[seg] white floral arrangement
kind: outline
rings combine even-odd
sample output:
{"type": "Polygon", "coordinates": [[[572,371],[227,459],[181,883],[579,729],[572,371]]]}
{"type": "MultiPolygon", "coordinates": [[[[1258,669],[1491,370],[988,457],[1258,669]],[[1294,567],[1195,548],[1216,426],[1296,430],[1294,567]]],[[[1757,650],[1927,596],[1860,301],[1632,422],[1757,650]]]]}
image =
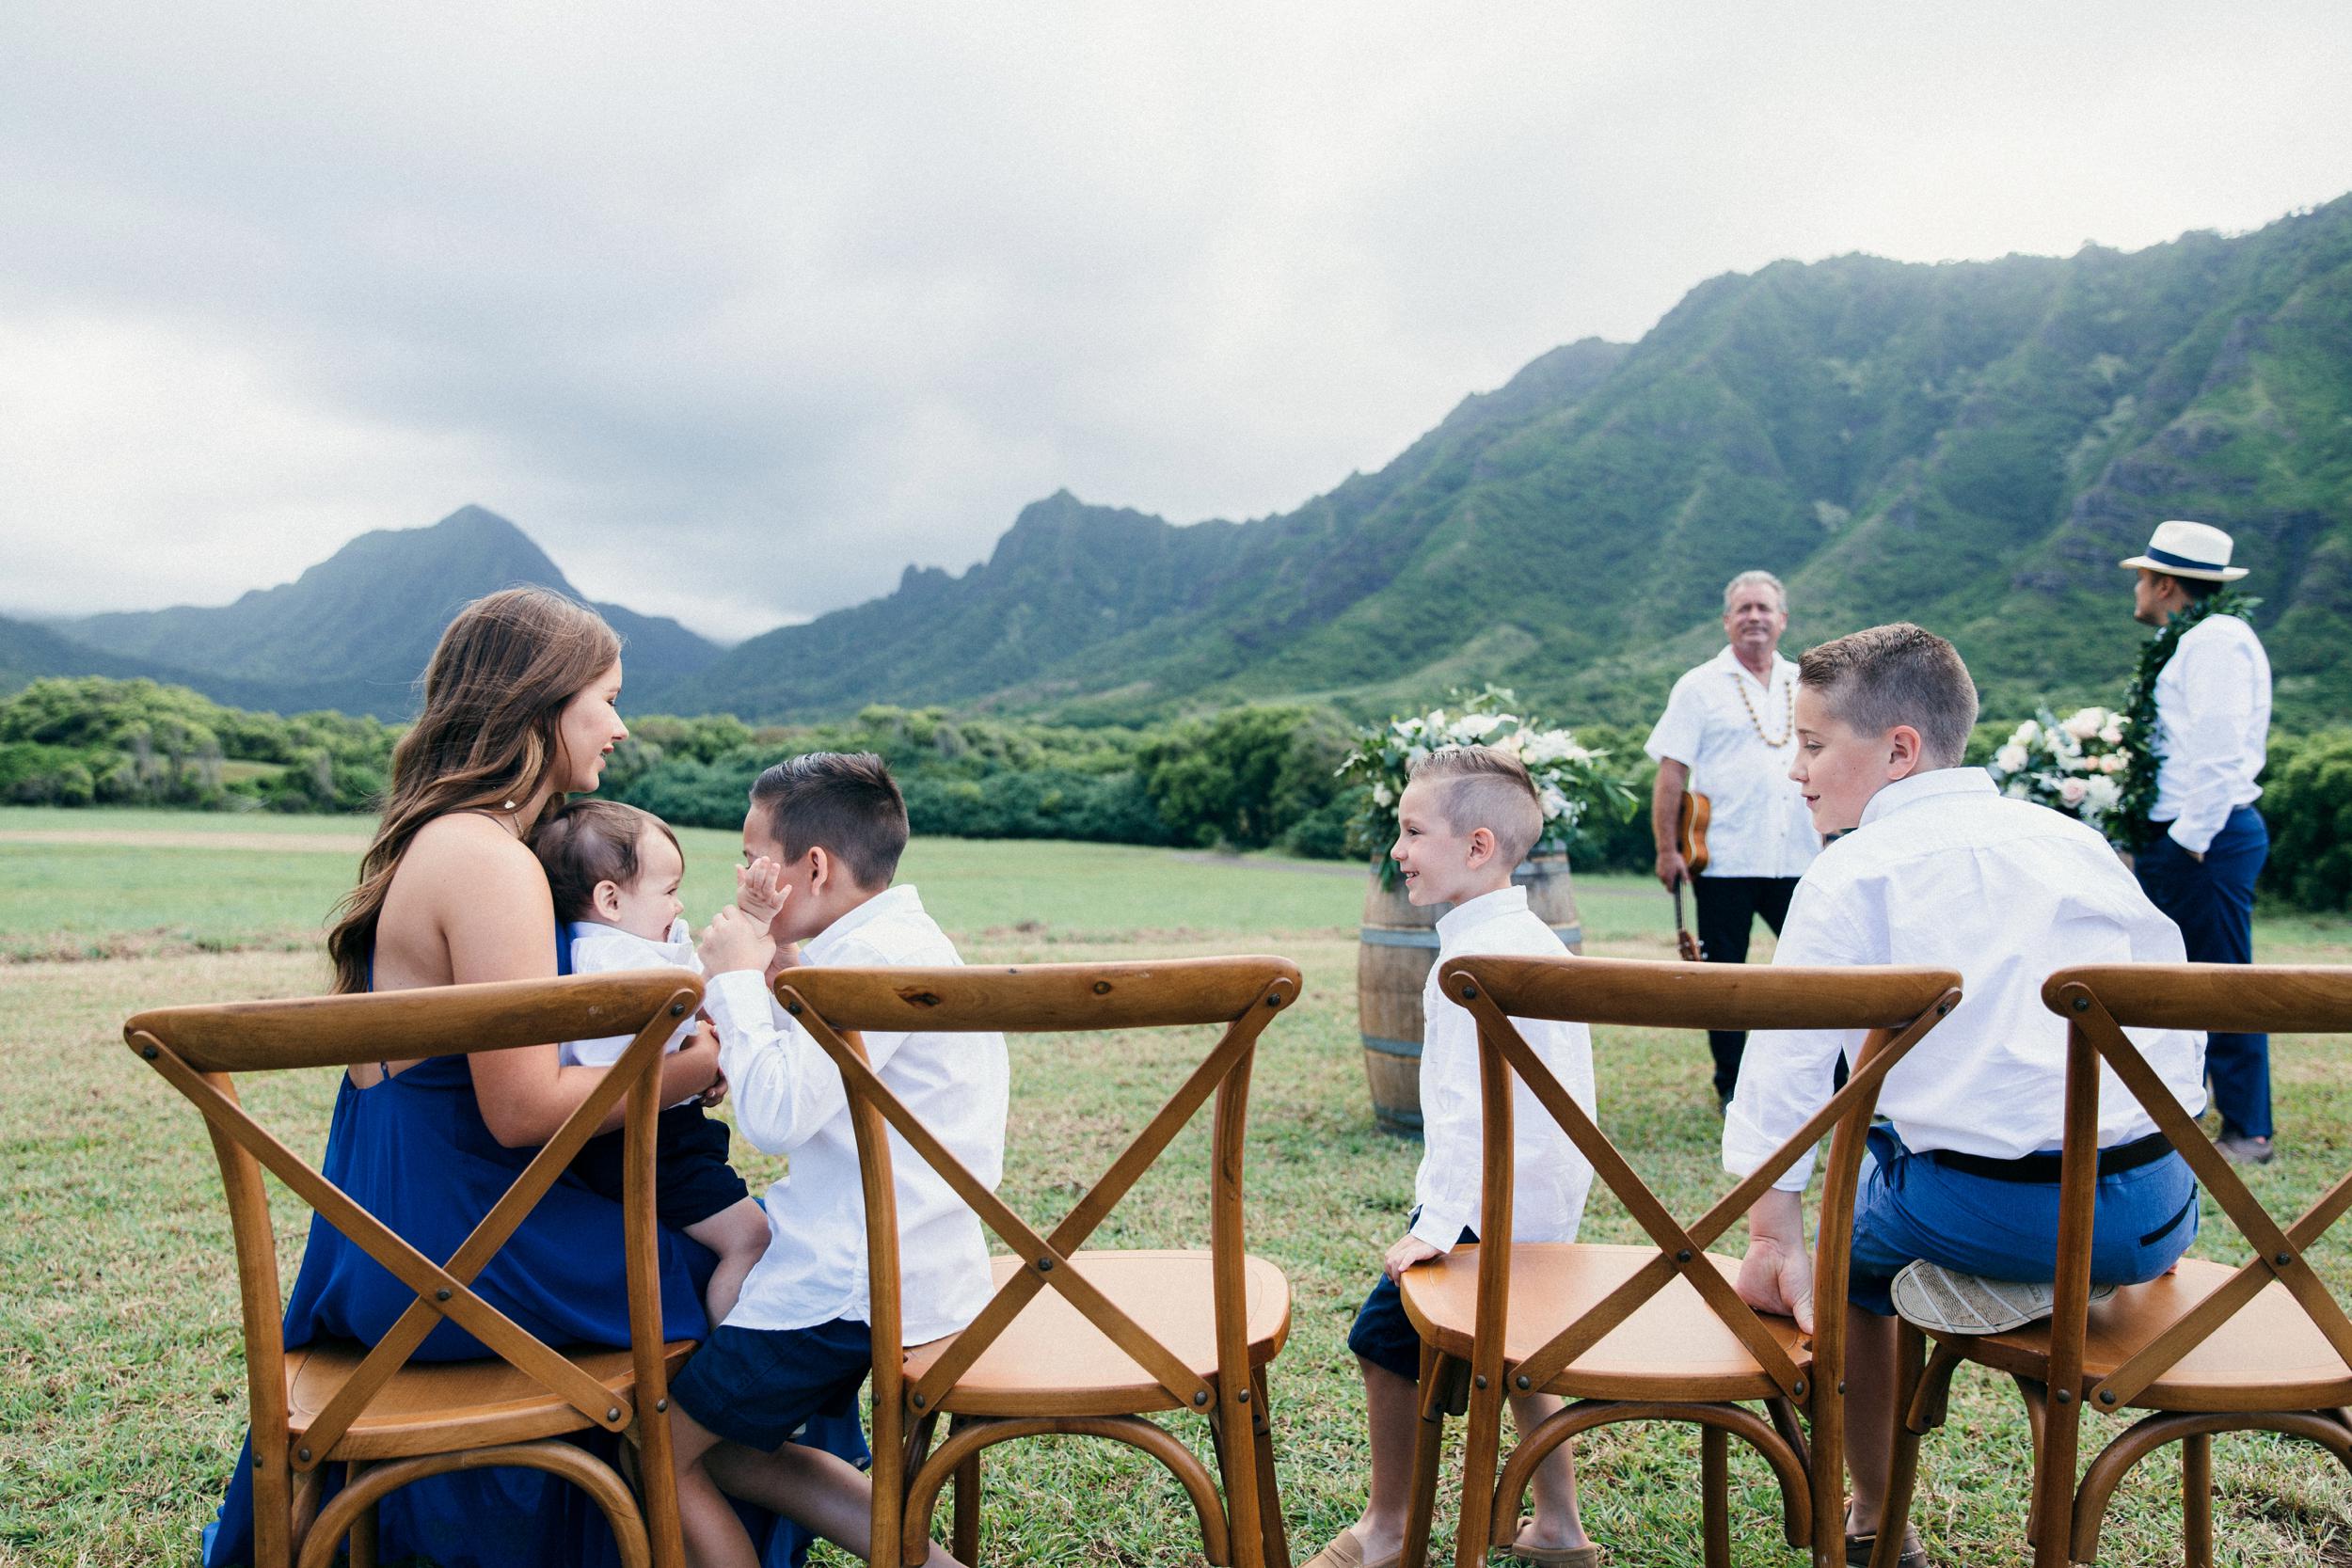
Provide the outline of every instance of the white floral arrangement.
{"type": "Polygon", "coordinates": [[[1363,805],[1351,825],[1351,840],[1365,852],[1378,856],[1384,878],[1393,871],[1386,854],[1398,833],[1397,807],[1414,763],[1435,751],[1453,746],[1484,745],[1517,756],[1528,769],[1543,814],[1544,831],[1533,853],[1560,852],[1568,848],[1579,822],[1597,808],[1626,818],[1637,803],[1633,788],[1603,767],[1607,753],[1579,745],[1572,731],[1515,711],[1518,702],[1512,690],[1490,686],[1473,694],[1451,693],[1452,711],[1442,706],[1359,729],[1356,745],[1337,771],[1340,778],[1365,786],[1363,805]]]}
{"type": "Polygon", "coordinates": [[[2047,708],[2022,723],[1996,751],[1988,770],[2004,795],[2042,804],[2104,831],[2104,820],[2122,800],[2122,775],[2129,765],[2128,721],[2114,709],[2085,707],[2060,721],[2047,708]]]}

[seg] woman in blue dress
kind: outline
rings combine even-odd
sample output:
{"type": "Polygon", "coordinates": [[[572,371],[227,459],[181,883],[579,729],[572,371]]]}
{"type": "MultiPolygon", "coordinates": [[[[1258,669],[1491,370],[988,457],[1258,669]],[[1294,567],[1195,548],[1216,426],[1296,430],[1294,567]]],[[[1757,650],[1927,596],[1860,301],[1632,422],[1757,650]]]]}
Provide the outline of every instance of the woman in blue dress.
{"type": "MultiPolygon", "coordinates": [[[[616,712],[622,676],[617,636],[593,612],[545,590],[516,588],[469,604],[446,630],[425,673],[422,713],[396,748],[382,820],[327,942],[341,993],[554,976],[558,948],[549,885],[524,840],[542,814],[598,784],[606,756],[628,734],[616,712]]],[[[340,1086],[322,1167],[327,1178],[430,1257],[448,1258],[602,1076],[603,1069],[562,1066],[555,1043],[529,1048],[354,1066],[340,1086]]],[[[421,1558],[443,1568],[561,1568],[618,1561],[610,1531],[596,1506],[568,1483],[536,1470],[511,1468],[445,1474],[390,1493],[378,1507],[383,1560],[421,1558]]],[[[475,1282],[485,1300],[548,1343],[627,1346],[628,1339],[620,1208],[567,1176],[552,1188],[475,1282]]],[[[339,1231],[315,1218],[284,1323],[290,1347],[326,1337],[374,1343],[416,1297],[339,1231]]],[[[704,1338],[703,1287],[714,1259],[682,1234],[661,1233],[663,1336],[704,1338]]],[[[253,1544],[249,1455],[241,1458],[218,1520],[205,1534],[205,1568],[249,1562],[253,1544]]],[[[661,1104],[712,1089],[718,1082],[717,1043],[707,1028],[662,1063],[661,1104]]],[[[417,1360],[466,1359],[488,1353],[454,1323],[443,1321],[416,1352],[417,1360]]],[[[861,1460],[865,1447],[853,1420],[803,1438],[861,1460]]],[[[802,1544],[779,1527],[764,1542],[771,1565],[798,1560],[802,1544]]]]}

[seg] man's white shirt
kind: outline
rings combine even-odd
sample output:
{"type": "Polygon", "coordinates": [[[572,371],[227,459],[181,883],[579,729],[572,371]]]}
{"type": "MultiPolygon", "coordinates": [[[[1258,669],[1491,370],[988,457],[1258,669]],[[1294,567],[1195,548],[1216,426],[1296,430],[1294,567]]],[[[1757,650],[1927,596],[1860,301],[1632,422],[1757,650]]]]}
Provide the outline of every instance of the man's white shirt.
{"type": "Polygon", "coordinates": [[[1797,752],[1792,716],[1797,665],[1774,652],[1769,679],[1758,680],[1727,645],[1712,659],[1679,677],[1644,748],[1652,760],[1677,760],[1690,768],[1689,788],[1709,798],[1708,876],[1790,879],[1804,874],[1821,846],[1797,785],[1788,776],[1797,752]]]}
{"type": "MultiPolygon", "coordinates": [[[[2002,797],[1980,768],[1931,770],[1888,784],[1869,800],[1857,830],[1827,847],[1795,891],[1773,959],[1775,965],[1903,964],[1950,969],[1963,974],[1963,1000],[1885,1078],[1878,1105],[1911,1151],[1947,1150],[2008,1160],[2061,1145],[2067,1023],[2043,1006],[2040,989],[2054,970],[2081,964],[2183,961],[2180,930],[2152,904],[2097,831],[2047,808],[2002,797]]],[[[1750,1036],[1724,1130],[1724,1164],[1736,1175],[1753,1172],[1828,1099],[1839,1053],[1858,1053],[1864,1031],[1757,1031],[1750,1036]]],[[[2127,1032],[2164,1084],[2192,1116],[2204,1108],[2201,1033],[2134,1029],[2127,1032]]],[[[2102,1063],[2100,1144],[2103,1148],[2154,1132],[2153,1121],[2102,1063]]],[[[1774,1185],[1802,1190],[1812,1166],[1809,1153],[1774,1185]]]]}
{"type": "MultiPolygon", "coordinates": [[[[728,1325],[765,1330],[794,1329],[839,1320],[870,1321],[866,1221],[858,1159],[845,1085],[829,1056],[774,1001],[759,974],[736,970],[711,977],[705,1004],[721,1039],[721,1058],[740,1131],[759,1149],[790,1155],[790,1172],[766,1195],[771,1243],[745,1281],[728,1325]]],[[[1009,1094],[1009,1061],[999,1034],[874,1031],[863,1039],[876,1074],[975,1177],[993,1189],[1000,1179],[1009,1094]]],[[[991,1294],[990,1266],[979,1219],[895,1131],[889,1133],[898,1205],[904,1340],[914,1345],[958,1331],[974,1318],[991,1294]]],[[[924,910],[913,885],[890,888],[842,917],[804,947],[804,961],[811,966],[952,966],[962,962],[949,940],[924,910]]]]}
{"type": "MultiPolygon", "coordinates": [[[[1476,1019],[1441,990],[1444,963],[1463,956],[1561,956],[1568,951],[1556,933],[1529,909],[1526,889],[1513,885],[1467,901],[1438,918],[1439,956],[1423,989],[1425,1028],[1419,1075],[1425,1152],[1415,1178],[1415,1201],[1420,1212],[1409,1233],[1444,1254],[1455,1246],[1464,1228],[1479,1229],[1483,1176],[1483,1133],[1476,1019]]],[[[1524,1083],[1515,1079],[1513,1235],[1516,1242],[1574,1241],[1593,1173],[1590,1165],[1524,1083]]],[[[1513,1020],[1524,1039],[1587,1115],[1597,1117],[1589,1030],[1583,1023],[1545,1020],[1513,1020]]]]}
{"type": "Polygon", "coordinates": [[[2156,799],[2150,814],[2182,847],[2202,855],[2236,807],[2251,803],[2263,793],[2255,780],[2265,764],[2272,692],[2271,668],[2257,635],[2242,617],[2215,613],[2184,633],[2157,679],[2155,692],[2159,757],[2156,799]]]}

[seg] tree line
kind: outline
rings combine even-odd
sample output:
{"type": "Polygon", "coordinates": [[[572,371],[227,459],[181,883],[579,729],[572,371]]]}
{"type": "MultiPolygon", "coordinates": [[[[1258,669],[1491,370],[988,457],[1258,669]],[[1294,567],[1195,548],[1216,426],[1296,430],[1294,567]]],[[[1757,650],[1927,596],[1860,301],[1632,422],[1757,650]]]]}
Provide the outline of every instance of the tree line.
{"type": "MultiPolygon", "coordinates": [[[[1141,726],[1078,726],[876,705],[837,722],[755,727],[731,716],[631,718],[631,736],[609,762],[602,792],[681,825],[731,830],[740,823],[751,779],[780,757],[818,750],[877,752],[901,782],[915,833],[980,838],[1036,838],[1278,851],[1324,860],[1367,859],[1384,847],[1358,842],[1350,828],[1362,801],[1335,776],[1356,727],[1336,710],[1311,705],[1248,706],[1141,726]]],[[[144,680],[44,678],[0,701],[0,802],[72,806],[135,805],[310,813],[369,813],[383,790],[399,726],[326,711],[285,717],[225,707],[190,689],[144,680]]],[[[2352,902],[2352,728],[2273,737],[2262,804],[2274,841],[2263,891],[2305,910],[2341,909],[2352,902]]],[[[1620,823],[1597,813],[1581,824],[1570,858],[1586,870],[1648,870],[1653,855],[1645,812],[1620,823]]],[[[1638,729],[1578,725],[1578,740],[1602,752],[1645,800],[1654,775],[1638,729]]],[[[2011,725],[1994,720],[1980,725],[1968,760],[1983,763],[2011,725]]]]}

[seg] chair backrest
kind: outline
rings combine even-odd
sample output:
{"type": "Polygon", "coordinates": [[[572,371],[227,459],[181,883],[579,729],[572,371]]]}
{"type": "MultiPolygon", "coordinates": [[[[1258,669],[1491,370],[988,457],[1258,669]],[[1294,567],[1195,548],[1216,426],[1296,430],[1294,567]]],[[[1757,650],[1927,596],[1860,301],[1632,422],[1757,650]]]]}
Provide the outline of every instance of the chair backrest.
{"type": "Polygon", "coordinates": [[[2096,1182],[2102,1062],[2109,1068],[2182,1156],[2253,1254],[2228,1281],[2111,1371],[2089,1394],[2087,1402],[2106,1410],[2125,1407],[2275,1281],[2282,1286],[2352,1370],[2352,1323],[2306,1258],[2338,1218],[2352,1208],[2352,1173],[2347,1173],[2286,1227],[2276,1223],[2123,1031],[2133,1027],[2237,1032],[2352,1033],[2352,968],[2196,964],[2077,966],[2054,973],[2042,988],[2044,1005],[2069,1023],[2069,1045],[2056,1301],[2051,1328],[2051,1387],[2070,1390],[2079,1386],[2088,1323],[2091,1232],[2096,1182]]]}
{"type": "Polygon", "coordinates": [[[873,1404],[877,1465],[897,1451],[906,1418],[930,1411],[1041,1290],[1052,1290],[1148,1372],[1179,1406],[1239,1405],[1246,1433],[1248,1388],[1242,1188],[1243,1137],[1255,1044],[1263,1028],[1300,993],[1299,971],[1288,958],[1240,956],[1149,962],[937,968],[796,968],[776,978],[776,996],[838,1067],[847,1086],[858,1144],[866,1216],[875,1380],[873,1404]],[[867,1065],[864,1031],[1008,1032],[1104,1031],[1224,1024],[1216,1044],[1101,1178],[1048,1233],[1032,1227],[942,1145],[867,1065]],[[1111,1302],[1072,1258],[1215,1092],[1209,1203],[1219,1390],[1213,1390],[1168,1348],[1111,1302]],[[895,1131],[1009,1249],[1022,1265],[913,1388],[902,1386],[898,1247],[890,1131],[895,1131]]]}
{"type": "Polygon", "coordinates": [[[232,1225],[243,1311],[258,1496],[265,1476],[314,1470],[438,1323],[446,1317],[599,1427],[618,1433],[629,1426],[637,1403],[665,1400],[658,1245],[652,1186],[660,1061],[668,1037],[702,999],[701,979],[676,970],[649,970],[536,981],[462,985],[359,995],[171,1007],[138,1013],[124,1025],[125,1042],[202,1112],[219,1164],[232,1225]],[[482,1052],[628,1033],[633,1042],[450,1259],[437,1261],[416,1250],[255,1120],[238,1100],[234,1074],[482,1052]],[[625,1274],[638,1394],[623,1400],[480,1297],[470,1285],[626,1093],[625,1274]],[[290,1433],[279,1279],[262,1171],[266,1170],[418,1296],[299,1437],[290,1433]]]}
{"type": "Polygon", "coordinates": [[[1824,1369],[1842,1366],[1843,1315],[1853,1197],[1865,1136],[1884,1075],[1959,1002],[1961,976],[1950,971],[1884,966],[1759,967],[1561,957],[1467,957],[1445,963],[1440,984],[1478,1020],[1485,1148],[1478,1300],[1471,1373],[1501,1386],[1512,1226],[1514,1080],[1521,1080],[1659,1248],[1656,1257],[1518,1365],[1513,1387],[1542,1388],[1679,1275],[1749,1352],[1786,1398],[1813,1401],[1818,1432],[1835,1387],[1811,1388],[1781,1345],[1704,1255],[1710,1244],[1833,1127],[1816,1251],[1816,1363],[1824,1369]],[[1714,1029],[1855,1029],[1867,1031],[1845,1085],[1764,1163],[1691,1225],[1677,1220],[1513,1026],[1512,1017],[1662,1028],[1714,1029]]]}

